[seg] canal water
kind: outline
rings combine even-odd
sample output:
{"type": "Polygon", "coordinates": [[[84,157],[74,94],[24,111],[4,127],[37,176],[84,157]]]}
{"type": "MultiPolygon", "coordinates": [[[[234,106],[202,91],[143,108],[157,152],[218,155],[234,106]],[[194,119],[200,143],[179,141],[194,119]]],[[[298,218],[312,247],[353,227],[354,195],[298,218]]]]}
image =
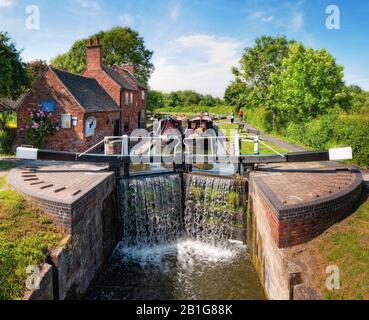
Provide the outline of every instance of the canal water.
{"type": "Polygon", "coordinates": [[[246,246],[242,243],[243,233],[243,217],[246,203],[244,185],[232,179],[192,174],[187,175],[183,178],[177,173],[156,176],[136,177],[121,180],[122,238],[100,276],[90,289],[86,296],[87,299],[132,299],[136,300],[147,299],[151,300],[180,299],[190,300],[201,299],[226,299],[245,300],[264,299],[263,291],[248,255],[246,246]]]}

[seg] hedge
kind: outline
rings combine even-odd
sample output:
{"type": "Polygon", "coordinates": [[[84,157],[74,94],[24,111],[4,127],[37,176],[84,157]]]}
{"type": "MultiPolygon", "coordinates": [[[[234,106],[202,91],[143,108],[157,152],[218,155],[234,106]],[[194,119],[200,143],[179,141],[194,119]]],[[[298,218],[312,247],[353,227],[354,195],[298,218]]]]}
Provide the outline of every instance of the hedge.
{"type": "MultiPolygon", "coordinates": [[[[328,115],[322,116],[306,123],[289,123],[285,129],[275,133],[283,137],[292,142],[304,145],[310,148],[318,150],[328,149],[334,147],[344,147],[348,146],[352,147],[354,156],[353,163],[360,166],[369,167],[369,116],[365,115],[361,116],[349,115],[341,115],[333,113],[328,115]]],[[[271,124],[270,114],[262,108],[258,108],[256,112],[248,113],[247,120],[260,129],[268,132],[271,124]]]]}

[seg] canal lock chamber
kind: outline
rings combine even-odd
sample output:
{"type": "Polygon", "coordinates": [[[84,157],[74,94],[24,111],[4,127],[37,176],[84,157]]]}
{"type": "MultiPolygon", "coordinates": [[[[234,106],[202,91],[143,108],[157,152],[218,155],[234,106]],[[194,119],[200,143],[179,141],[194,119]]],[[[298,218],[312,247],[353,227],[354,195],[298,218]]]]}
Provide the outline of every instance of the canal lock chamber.
{"type": "Polygon", "coordinates": [[[120,178],[121,239],[108,262],[90,288],[86,295],[86,299],[150,299],[229,299],[242,300],[265,299],[263,289],[259,282],[246,247],[247,237],[247,230],[253,230],[247,225],[248,207],[248,180],[243,177],[226,177],[197,173],[169,173],[164,174],[124,177],[120,178]]]}

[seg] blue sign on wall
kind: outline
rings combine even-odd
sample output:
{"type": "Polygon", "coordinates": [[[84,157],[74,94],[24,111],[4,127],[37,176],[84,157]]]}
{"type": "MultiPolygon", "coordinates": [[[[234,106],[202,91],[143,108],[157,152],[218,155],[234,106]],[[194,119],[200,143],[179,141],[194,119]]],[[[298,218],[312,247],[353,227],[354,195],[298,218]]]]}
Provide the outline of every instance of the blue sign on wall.
{"type": "Polygon", "coordinates": [[[41,111],[45,112],[49,112],[54,113],[55,111],[55,102],[52,100],[48,101],[41,101],[40,105],[39,103],[40,109],[41,111]]]}

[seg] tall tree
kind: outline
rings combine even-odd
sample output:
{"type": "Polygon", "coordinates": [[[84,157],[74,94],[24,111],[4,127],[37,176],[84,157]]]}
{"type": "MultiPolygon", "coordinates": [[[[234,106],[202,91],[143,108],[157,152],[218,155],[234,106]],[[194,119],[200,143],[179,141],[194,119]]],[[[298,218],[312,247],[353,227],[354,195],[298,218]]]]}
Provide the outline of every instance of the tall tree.
{"type": "Polygon", "coordinates": [[[245,108],[249,108],[253,101],[249,101],[249,94],[251,90],[251,87],[246,85],[244,82],[238,81],[236,80],[231,83],[227,88],[224,95],[224,99],[226,103],[235,107],[235,111],[238,112],[240,109],[245,108]]]}
{"type": "Polygon", "coordinates": [[[270,98],[269,91],[269,87],[271,83],[271,76],[281,70],[281,64],[283,59],[287,56],[289,44],[294,42],[288,40],[284,37],[278,37],[262,36],[264,37],[257,38],[253,47],[246,48],[241,58],[239,68],[234,68],[233,72],[236,78],[236,83],[244,83],[244,91],[248,98],[245,102],[249,108],[265,107],[272,108],[273,104],[270,98]]]}
{"type": "Polygon", "coordinates": [[[271,94],[276,104],[279,119],[281,123],[292,121],[298,123],[313,119],[320,115],[328,113],[332,109],[336,107],[343,109],[348,108],[348,94],[343,79],[343,67],[337,64],[334,58],[325,49],[315,50],[310,48],[306,48],[301,44],[294,43],[289,46],[289,52],[288,57],[283,60],[282,67],[282,71],[272,76],[271,94]]]}
{"type": "Polygon", "coordinates": [[[13,99],[17,99],[22,92],[24,92],[29,83],[28,75],[27,75],[25,63],[21,60],[20,53],[16,48],[14,44],[8,36],[8,34],[0,32],[0,97],[9,97],[13,99]]]}
{"type": "MultiPolygon", "coordinates": [[[[108,66],[119,65],[129,63],[133,64],[135,68],[135,75],[142,83],[146,84],[154,70],[154,66],[151,62],[153,51],[146,49],[144,40],[139,34],[139,33],[127,27],[115,27],[107,31],[102,31],[91,36],[93,38],[100,38],[102,46],[103,63],[108,66]]],[[[75,73],[82,73],[86,68],[86,51],[88,39],[82,39],[75,42],[67,53],[62,54],[52,59],[51,64],[58,68],[60,68],[75,73]]]]}
{"type": "Polygon", "coordinates": [[[148,91],[147,100],[147,106],[148,110],[153,111],[158,108],[164,107],[165,105],[165,95],[161,91],[155,90],[150,90],[148,91]]]}
{"type": "Polygon", "coordinates": [[[31,83],[31,85],[35,83],[38,78],[48,69],[48,65],[47,65],[46,61],[40,60],[36,60],[27,63],[27,70],[31,83]]]}

